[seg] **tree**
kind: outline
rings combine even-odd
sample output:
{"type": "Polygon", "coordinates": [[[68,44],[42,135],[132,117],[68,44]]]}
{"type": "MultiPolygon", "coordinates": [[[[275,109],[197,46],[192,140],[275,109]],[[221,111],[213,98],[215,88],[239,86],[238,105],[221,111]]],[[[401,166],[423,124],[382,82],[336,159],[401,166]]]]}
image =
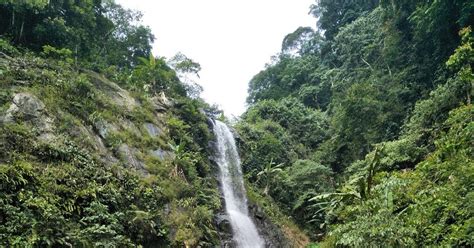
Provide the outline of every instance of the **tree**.
{"type": "Polygon", "coordinates": [[[2,28],[0,28],[0,33],[7,32],[7,29],[11,34],[13,40],[19,43],[23,40],[25,33],[27,33],[24,28],[30,28],[27,23],[31,17],[30,16],[32,13],[44,10],[45,7],[49,4],[49,0],[32,0],[24,1],[6,0],[2,0],[0,3],[2,10],[7,10],[12,15],[5,15],[4,18],[1,18],[2,28]],[[10,19],[6,18],[10,17],[10,19]]]}
{"type": "Polygon", "coordinates": [[[98,57],[104,57],[107,63],[118,66],[120,68],[130,68],[137,65],[141,61],[137,58],[142,57],[148,58],[151,54],[152,44],[155,38],[150,28],[139,24],[142,18],[142,14],[140,12],[124,9],[119,5],[112,2],[106,2],[104,12],[104,16],[113,23],[113,27],[107,31],[106,35],[103,38],[103,44],[99,51],[98,57]]]}
{"type": "Polygon", "coordinates": [[[272,158],[269,163],[265,166],[263,170],[258,173],[257,174],[258,179],[261,180],[265,180],[264,185],[264,190],[263,192],[265,196],[269,196],[269,189],[271,181],[273,180],[276,174],[282,172],[282,168],[280,168],[284,165],[283,163],[277,164],[274,163],[272,158]]]}
{"type": "Polygon", "coordinates": [[[319,27],[325,31],[324,34],[326,38],[330,40],[335,37],[338,32],[340,28],[348,24],[357,19],[360,15],[373,9],[378,6],[379,0],[356,0],[352,1],[338,0],[317,0],[316,3],[311,6],[311,13],[318,19],[318,23],[319,27]]]}
{"type": "MultiPolygon", "coordinates": [[[[318,0],[311,10],[318,19],[319,31],[303,26],[286,36],[282,43],[282,49],[263,70],[253,77],[249,84],[248,108],[239,125],[242,139],[243,166],[252,184],[256,170],[261,171],[262,158],[273,159],[287,165],[270,186],[272,198],[307,230],[329,234],[328,241],[332,246],[361,246],[365,245],[406,246],[422,243],[426,245],[470,245],[469,232],[462,227],[471,217],[462,211],[448,215],[449,210],[468,204],[457,195],[465,192],[451,185],[456,184],[452,176],[449,186],[437,187],[439,172],[432,170],[421,177],[419,166],[427,160],[444,164],[444,156],[428,159],[439,147],[439,139],[454,123],[447,124],[449,112],[466,104],[470,106],[474,95],[473,52],[473,35],[469,27],[474,23],[474,3],[466,0],[399,0],[350,1],[342,0],[318,0]],[[335,182],[335,189],[327,186],[328,192],[319,192],[319,181],[335,182]],[[324,174],[322,168],[331,168],[333,173],[327,178],[318,178],[315,171],[324,174]],[[430,204],[435,204],[443,214],[438,216],[430,204]],[[424,194],[429,204],[416,198],[424,194]],[[433,181],[421,179],[433,174],[433,181]],[[416,188],[407,196],[406,189],[416,188]],[[314,180],[307,180],[306,175],[310,175],[314,180]]],[[[472,158],[458,154],[468,166],[472,163],[472,158]]],[[[452,156],[448,164],[457,164],[452,156]]],[[[461,145],[455,142],[446,147],[461,145]]],[[[451,167],[448,171],[458,170],[451,167]]]]}
{"type": "Polygon", "coordinates": [[[192,98],[198,98],[203,89],[195,80],[193,77],[200,78],[199,73],[201,70],[201,65],[189,58],[185,55],[181,53],[177,53],[176,55],[171,58],[168,62],[173,69],[177,72],[178,76],[184,84],[186,88],[187,95],[192,98]]]}
{"type": "Polygon", "coordinates": [[[472,70],[472,66],[474,63],[474,40],[471,27],[467,27],[460,31],[460,35],[462,38],[462,42],[460,46],[455,50],[455,52],[449,59],[446,63],[447,66],[452,69],[458,71],[458,75],[460,79],[465,82],[466,86],[466,94],[467,104],[471,104],[471,98],[474,94],[474,75],[472,70]]]}
{"type": "Polygon", "coordinates": [[[301,56],[309,54],[317,54],[321,48],[319,46],[323,38],[320,36],[319,32],[317,32],[310,27],[298,27],[294,32],[287,35],[283,40],[281,48],[281,53],[285,55],[299,55],[301,56]]]}
{"type": "Polygon", "coordinates": [[[148,58],[140,57],[138,58],[141,64],[137,65],[132,73],[132,77],[129,79],[131,84],[138,90],[142,90],[152,95],[155,95],[161,92],[163,92],[171,96],[185,96],[186,92],[184,87],[177,76],[175,71],[170,68],[166,63],[165,58],[155,58],[152,53],[148,58]]]}
{"type": "Polygon", "coordinates": [[[154,37],[149,28],[139,24],[141,13],[123,9],[121,6],[109,1],[95,0],[82,0],[74,1],[60,0],[56,1],[40,0],[14,1],[4,0],[0,2],[0,24],[0,35],[10,38],[14,43],[41,53],[43,46],[48,45],[60,49],[65,48],[74,52],[74,56],[80,59],[81,63],[93,69],[103,69],[112,65],[122,68],[129,68],[137,64],[137,57],[148,57],[154,37]]]}

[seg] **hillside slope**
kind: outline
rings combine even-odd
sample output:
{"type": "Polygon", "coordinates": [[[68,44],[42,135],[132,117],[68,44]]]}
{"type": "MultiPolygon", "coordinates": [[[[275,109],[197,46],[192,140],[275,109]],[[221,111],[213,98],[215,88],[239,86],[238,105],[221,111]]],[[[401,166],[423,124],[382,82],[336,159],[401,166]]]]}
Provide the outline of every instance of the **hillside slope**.
{"type": "Polygon", "coordinates": [[[207,124],[207,117],[197,109],[202,107],[190,99],[170,100],[163,94],[158,97],[149,98],[128,92],[100,75],[89,71],[79,71],[59,61],[42,59],[32,56],[11,57],[3,54],[0,59],[1,105],[0,174],[2,179],[0,212],[2,217],[0,240],[5,244],[63,245],[67,246],[113,244],[120,246],[131,246],[135,244],[181,244],[194,245],[216,244],[218,239],[213,219],[221,204],[216,181],[208,157],[210,153],[207,144],[211,138],[207,124]]]}
{"type": "Polygon", "coordinates": [[[473,233],[474,147],[473,113],[472,102],[474,98],[474,5],[468,0],[410,1],[317,0],[310,8],[319,28],[301,27],[284,37],[281,50],[264,69],[253,77],[249,84],[248,109],[241,117],[236,127],[241,138],[240,145],[243,169],[251,187],[265,199],[277,206],[307,232],[309,238],[323,247],[474,247],[473,233]]]}

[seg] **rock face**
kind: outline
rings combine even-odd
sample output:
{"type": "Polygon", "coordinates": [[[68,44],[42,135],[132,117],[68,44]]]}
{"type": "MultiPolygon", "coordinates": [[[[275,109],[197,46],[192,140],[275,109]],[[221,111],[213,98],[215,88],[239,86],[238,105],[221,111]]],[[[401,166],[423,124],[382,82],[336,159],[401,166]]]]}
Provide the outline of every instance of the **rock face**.
{"type": "Polygon", "coordinates": [[[151,137],[156,137],[162,134],[163,132],[157,125],[150,123],[145,123],[144,126],[148,133],[151,137]]]}
{"type": "Polygon", "coordinates": [[[17,93],[13,99],[13,103],[7,111],[7,118],[12,118],[19,117],[25,120],[30,120],[38,118],[42,116],[45,111],[45,105],[35,96],[29,93],[17,93]]]}
{"type": "Polygon", "coordinates": [[[46,140],[50,140],[54,138],[53,131],[53,119],[49,117],[46,111],[45,106],[42,101],[35,96],[30,93],[24,92],[15,94],[13,101],[9,108],[6,112],[3,122],[8,123],[19,122],[25,122],[32,125],[40,134],[39,139],[46,140]]]}
{"type": "Polygon", "coordinates": [[[258,228],[260,233],[264,238],[266,243],[266,247],[271,248],[290,248],[295,246],[291,241],[287,239],[282,231],[279,227],[272,223],[270,219],[266,215],[261,208],[254,204],[249,204],[249,210],[254,220],[254,221],[258,228]]]}
{"type": "Polygon", "coordinates": [[[106,139],[108,134],[109,134],[112,132],[116,132],[118,131],[116,127],[103,120],[99,120],[94,122],[94,128],[99,135],[102,139],[106,139]]]}
{"type": "MultiPolygon", "coordinates": [[[[71,138],[81,143],[83,148],[93,150],[98,159],[106,165],[121,164],[147,175],[144,156],[150,155],[161,160],[174,159],[174,153],[161,149],[152,150],[138,149],[131,144],[127,144],[127,140],[117,139],[118,146],[110,145],[109,140],[114,141],[115,134],[126,132],[140,138],[147,134],[153,138],[167,135],[166,125],[162,124],[168,109],[174,104],[164,94],[154,97],[151,102],[157,123],[139,122],[125,115],[111,120],[97,118],[90,122],[82,120],[72,115],[66,109],[60,109],[53,114],[48,111],[44,103],[32,93],[26,92],[14,93],[12,102],[8,109],[0,115],[0,123],[21,123],[31,127],[37,136],[39,141],[60,145],[64,140],[71,138]],[[58,128],[62,119],[74,120],[68,125],[58,128]],[[144,135],[140,130],[140,125],[145,131],[144,135]]],[[[140,104],[130,93],[102,76],[94,72],[86,72],[94,85],[103,95],[109,103],[123,109],[131,114],[140,104]]]]}
{"type": "Polygon", "coordinates": [[[227,248],[236,247],[236,245],[234,241],[233,240],[232,230],[229,218],[227,214],[223,213],[220,213],[215,216],[216,225],[218,229],[222,248],[227,248]]]}
{"type": "Polygon", "coordinates": [[[151,151],[150,150],[150,154],[154,157],[163,161],[168,159],[172,159],[174,158],[174,154],[172,152],[161,150],[163,149],[159,149],[151,151]]]}
{"type": "Polygon", "coordinates": [[[113,156],[112,152],[104,145],[103,138],[101,138],[101,134],[97,135],[94,131],[92,127],[88,128],[82,124],[78,124],[73,127],[72,126],[68,132],[70,136],[76,139],[82,139],[86,143],[90,145],[91,147],[100,157],[99,159],[105,164],[115,164],[119,162],[117,158],[113,156]]]}
{"type": "Polygon", "coordinates": [[[119,157],[126,162],[126,165],[137,170],[142,172],[146,174],[147,173],[144,162],[138,158],[139,151],[135,148],[131,148],[126,144],[121,144],[118,150],[119,157]]]}
{"type": "Polygon", "coordinates": [[[87,74],[96,87],[106,94],[113,102],[115,104],[119,106],[127,109],[130,111],[139,106],[138,102],[129,93],[129,92],[123,89],[116,84],[99,74],[88,70],[87,74]]]}

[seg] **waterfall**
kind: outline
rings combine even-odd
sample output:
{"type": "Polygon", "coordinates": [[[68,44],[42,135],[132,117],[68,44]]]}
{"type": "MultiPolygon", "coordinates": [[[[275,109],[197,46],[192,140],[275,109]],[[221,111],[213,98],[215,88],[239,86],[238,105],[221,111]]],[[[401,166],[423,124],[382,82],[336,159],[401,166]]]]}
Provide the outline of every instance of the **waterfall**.
{"type": "Polygon", "coordinates": [[[246,194],[243,181],[240,159],[238,154],[233,135],[227,125],[221,122],[216,120],[214,126],[214,130],[217,140],[217,151],[216,158],[220,171],[220,178],[223,195],[224,195],[226,211],[229,217],[231,226],[233,231],[233,238],[238,247],[264,247],[264,241],[259,235],[256,227],[249,215],[246,194]]]}

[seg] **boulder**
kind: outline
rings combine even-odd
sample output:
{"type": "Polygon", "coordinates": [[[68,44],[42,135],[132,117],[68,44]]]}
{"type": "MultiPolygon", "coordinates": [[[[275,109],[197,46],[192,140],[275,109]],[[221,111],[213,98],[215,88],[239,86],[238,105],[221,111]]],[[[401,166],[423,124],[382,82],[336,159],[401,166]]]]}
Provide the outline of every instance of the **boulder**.
{"type": "Polygon", "coordinates": [[[227,234],[231,234],[229,235],[232,236],[232,229],[231,224],[229,218],[230,217],[226,214],[221,213],[216,216],[216,220],[217,226],[219,231],[227,234]]]}
{"type": "Polygon", "coordinates": [[[39,139],[47,141],[54,139],[53,128],[54,123],[52,118],[48,114],[45,107],[44,103],[39,99],[31,93],[24,92],[15,94],[13,101],[6,113],[3,119],[3,122],[8,123],[16,122],[19,123],[21,122],[29,124],[39,133],[39,139]]]}
{"type": "Polygon", "coordinates": [[[221,244],[220,247],[225,248],[237,247],[237,245],[233,239],[233,233],[230,221],[228,215],[222,212],[218,214],[217,214],[215,218],[217,228],[221,244]]]}
{"type": "Polygon", "coordinates": [[[7,115],[6,116],[8,120],[14,121],[14,119],[21,119],[27,121],[39,118],[42,116],[45,111],[45,105],[35,96],[29,93],[16,93],[13,99],[13,103],[7,111],[7,115]]]}
{"type": "Polygon", "coordinates": [[[255,204],[249,202],[249,212],[257,227],[259,231],[260,235],[262,235],[265,240],[265,246],[271,248],[276,247],[274,248],[284,247],[282,248],[291,247],[295,247],[291,240],[288,240],[283,232],[283,230],[272,222],[264,212],[262,208],[255,204]]]}

